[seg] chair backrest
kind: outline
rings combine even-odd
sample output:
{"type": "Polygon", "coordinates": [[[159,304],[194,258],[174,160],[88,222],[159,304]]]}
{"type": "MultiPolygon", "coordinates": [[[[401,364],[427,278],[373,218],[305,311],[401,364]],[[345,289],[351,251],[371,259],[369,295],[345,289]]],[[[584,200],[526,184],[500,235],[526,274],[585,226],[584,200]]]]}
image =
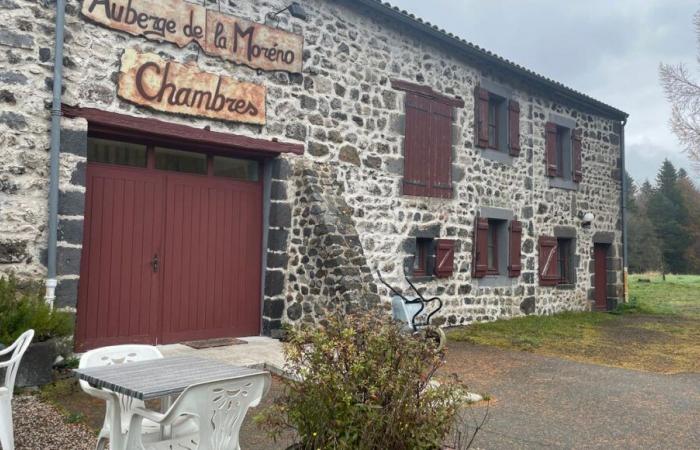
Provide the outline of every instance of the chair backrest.
{"type": "Polygon", "coordinates": [[[163,358],[162,354],[156,347],[148,345],[118,345],[116,346],[103,347],[91,350],[82,355],[79,364],[79,368],[96,367],[106,366],[146,360],[163,358]]]}
{"type": "Polygon", "coordinates": [[[10,391],[10,395],[12,394],[14,387],[15,380],[19,367],[20,362],[23,356],[30,344],[34,336],[34,330],[30,329],[22,334],[11,346],[3,350],[3,353],[6,354],[12,351],[11,355],[7,361],[8,366],[6,367],[4,385],[10,391]]]}
{"type": "Polygon", "coordinates": [[[199,436],[197,448],[201,450],[226,450],[239,448],[239,432],[244,419],[249,408],[258,405],[270,387],[270,373],[261,373],[253,375],[204,383],[188,387],[175,402],[166,415],[172,417],[185,415],[197,417],[199,424],[199,436]]]}

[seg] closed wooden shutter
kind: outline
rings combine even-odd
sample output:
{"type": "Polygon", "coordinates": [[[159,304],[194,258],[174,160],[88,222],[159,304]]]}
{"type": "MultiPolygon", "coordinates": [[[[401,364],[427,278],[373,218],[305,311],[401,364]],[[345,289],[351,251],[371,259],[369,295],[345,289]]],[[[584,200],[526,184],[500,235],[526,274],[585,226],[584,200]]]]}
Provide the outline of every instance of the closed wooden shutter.
{"type": "Polygon", "coordinates": [[[546,160],[546,175],[550,177],[555,177],[558,175],[557,158],[557,124],[548,121],[545,126],[545,138],[546,160]]]}
{"type": "Polygon", "coordinates": [[[429,196],[441,198],[452,198],[453,193],[452,186],[452,133],[453,107],[444,103],[432,102],[431,107],[431,137],[430,172],[429,176],[430,186],[429,196]]]}
{"type": "Polygon", "coordinates": [[[573,170],[573,181],[577,183],[582,181],[582,139],[579,130],[572,130],[572,148],[573,170]]]}
{"type": "Polygon", "coordinates": [[[521,260],[522,223],[516,220],[510,222],[509,231],[509,262],[508,269],[509,277],[516,277],[520,276],[522,267],[521,260]]]}
{"type": "Polygon", "coordinates": [[[475,89],[475,142],[476,146],[485,148],[489,147],[488,125],[489,103],[489,92],[486,90],[477,86],[475,89]]]}
{"type": "Polygon", "coordinates": [[[486,218],[477,217],[474,232],[474,240],[473,244],[474,248],[474,256],[472,273],[474,278],[481,278],[485,277],[488,271],[488,238],[489,226],[488,219],[486,218]]]}
{"type": "Polygon", "coordinates": [[[407,93],[405,104],[405,125],[404,158],[403,195],[428,196],[430,192],[430,158],[431,138],[430,133],[431,121],[431,100],[415,94],[407,93]]]}
{"type": "Polygon", "coordinates": [[[519,156],[520,152],[520,107],[518,102],[513,100],[509,100],[508,121],[509,147],[509,152],[511,156],[519,156]]]}
{"type": "Polygon", "coordinates": [[[553,286],[557,285],[559,280],[558,267],[557,238],[544,235],[539,238],[539,277],[541,286],[553,286]]]}
{"type": "Polygon", "coordinates": [[[455,240],[439,239],[436,242],[436,251],[435,274],[438,278],[447,278],[453,275],[454,269],[454,258],[455,240]]]}

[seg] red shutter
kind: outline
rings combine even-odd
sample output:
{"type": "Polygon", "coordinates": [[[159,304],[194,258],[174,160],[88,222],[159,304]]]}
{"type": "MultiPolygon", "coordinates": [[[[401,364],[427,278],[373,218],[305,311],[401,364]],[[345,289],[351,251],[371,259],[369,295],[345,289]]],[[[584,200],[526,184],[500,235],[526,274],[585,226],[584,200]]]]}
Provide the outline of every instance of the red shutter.
{"type": "Polygon", "coordinates": [[[521,262],[521,252],[522,230],[522,223],[514,219],[510,224],[509,231],[509,263],[508,267],[509,277],[516,277],[520,276],[522,267],[521,262]]]}
{"type": "Polygon", "coordinates": [[[452,187],[452,132],[453,106],[437,102],[432,102],[431,107],[431,124],[430,171],[429,179],[430,183],[430,197],[451,198],[453,194],[452,187]]]}
{"type": "Polygon", "coordinates": [[[435,274],[438,278],[449,278],[454,273],[454,252],[455,240],[439,239],[436,242],[436,251],[435,274]]]}
{"type": "Polygon", "coordinates": [[[572,146],[573,168],[573,181],[578,183],[582,181],[582,140],[581,135],[579,131],[574,129],[571,133],[572,135],[572,146]]]}
{"type": "Polygon", "coordinates": [[[509,104],[508,123],[509,125],[508,129],[509,137],[509,151],[511,156],[519,156],[520,152],[520,107],[518,102],[510,99],[509,104]]]}
{"type": "Polygon", "coordinates": [[[475,89],[475,146],[485,148],[489,147],[488,128],[488,109],[489,95],[488,91],[477,86],[475,89]]]}
{"type": "Polygon", "coordinates": [[[430,127],[431,121],[430,100],[415,94],[406,93],[405,110],[404,168],[403,181],[403,195],[428,196],[430,189],[429,183],[430,139],[430,127]]]}
{"type": "Polygon", "coordinates": [[[482,278],[487,274],[488,268],[488,236],[489,228],[488,219],[477,217],[475,224],[474,235],[474,240],[473,244],[474,248],[473,273],[473,278],[482,278]]]}
{"type": "Polygon", "coordinates": [[[556,148],[557,144],[557,127],[555,123],[547,122],[545,126],[545,137],[546,159],[546,175],[550,177],[554,177],[558,175],[557,158],[557,152],[556,148]]]}
{"type": "Polygon", "coordinates": [[[553,286],[557,285],[559,279],[558,272],[558,266],[557,241],[556,237],[542,236],[539,239],[539,277],[541,286],[553,286]]]}

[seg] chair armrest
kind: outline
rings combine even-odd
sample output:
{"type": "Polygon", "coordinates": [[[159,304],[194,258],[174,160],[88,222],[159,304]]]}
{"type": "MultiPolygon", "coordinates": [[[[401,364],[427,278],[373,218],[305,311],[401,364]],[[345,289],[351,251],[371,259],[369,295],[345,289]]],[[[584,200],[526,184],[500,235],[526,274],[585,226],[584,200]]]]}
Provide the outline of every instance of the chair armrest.
{"type": "Polygon", "coordinates": [[[167,414],[160,413],[144,408],[140,407],[136,407],[132,409],[132,421],[136,418],[136,420],[141,420],[141,418],[145,418],[150,420],[161,425],[168,425],[167,420],[167,414]],[[140,415],[141,417],[135,417],[140,415]]]}
{"type": "Polygon", "coordinates": [[[17,342],[16,342],[5,348],[0,350],[0,356],[7,354],[12,352],[18,344],[17,342]]]}
{"type": "Polygon", "coordinates": [[[103,400],[109,402],[118,402],[119,400],[118,396],[113,392],[102,389],[99,389],[92,386],[85,380],[79,380],[80,385],[82,390],[86,393],[92,396],[103,400]]]}

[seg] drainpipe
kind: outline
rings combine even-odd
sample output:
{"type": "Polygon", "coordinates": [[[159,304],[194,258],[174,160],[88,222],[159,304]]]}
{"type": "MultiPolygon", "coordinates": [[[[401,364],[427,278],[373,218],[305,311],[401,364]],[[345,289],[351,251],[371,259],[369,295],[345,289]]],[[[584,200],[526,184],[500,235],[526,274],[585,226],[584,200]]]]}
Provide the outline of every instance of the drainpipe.
{"type": "Polygon", "coordinates": [[[49,198],[48,212],[49,216],[48,257],[47,267],[48,271],[46,282],[46,302],[52,306],[55,299],[55,289],[57,285],[57,273],[56,269],[57,261],[57,241],[58,209],[60,133],[61,102],[64,36],[65,8],[65,0],[56,0],[56,37],[54,57],[53,92],[53,97],[51,113],[50,163],[49,198]]]}
{"type": "Polygon", "coordinates": [[[628,303],[628,258],[627,219],[627,203],[626,199],[627,195],[626,176],[625,151],[625,128],[627,121],[626,117],[621,125],[620,149],[621,159],[622,196],[621,202],[622,210],[622,234],[623,252],[622,256],[623,270],[623,302],[628,303]]]}

